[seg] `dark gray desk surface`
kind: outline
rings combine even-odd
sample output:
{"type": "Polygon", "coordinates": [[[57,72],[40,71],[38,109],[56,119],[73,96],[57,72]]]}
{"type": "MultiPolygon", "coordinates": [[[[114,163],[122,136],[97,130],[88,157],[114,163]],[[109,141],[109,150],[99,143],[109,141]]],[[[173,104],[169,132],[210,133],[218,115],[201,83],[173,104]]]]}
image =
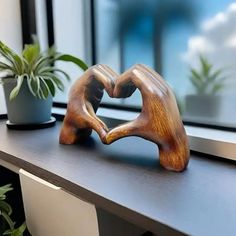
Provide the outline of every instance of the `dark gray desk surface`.
{"type": "Polygon", "coordinates": [[[85,145],[75,145],[67,146],[59,145],[58,138],[60,123],[55,127],[41,130],[27,131],[20,131],[6,130],[5,121],[0,121],[0,158],[63,188],[67,191],[125,219],[135,224],[143,227],[159,235],[179,235],[183,234],[200,235],[236,235],[236,164],[214,159],[199,157],[192,155],[188,170],[182,173],[175,173],[167,171],[161,168],[156,157],[157,149],[153,144],[138,138],[126,138],[108,146],[101,144],[96,135],[85,145]]]}

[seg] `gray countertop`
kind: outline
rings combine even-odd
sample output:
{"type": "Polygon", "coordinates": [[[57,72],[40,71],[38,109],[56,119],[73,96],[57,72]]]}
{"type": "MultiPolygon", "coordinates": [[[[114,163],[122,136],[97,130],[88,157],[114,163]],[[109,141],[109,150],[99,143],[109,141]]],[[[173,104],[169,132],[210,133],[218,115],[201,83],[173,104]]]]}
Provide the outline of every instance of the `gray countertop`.
{"type": "Polygon", "coordinates": [[[155,145],[142,139],[134,137],[121,140],[109,146],[103,145],[95,134],[85,144],[64,146],[58,143],[58,139],[61,123],[57,123],[55,127],[46,129],[27,131],[8,130],[4,121],[0,121],[0,159],[10,163],[50,182],[81,198],[94,204],[128,221],[145,228],[159,235],[181,235],[185,234],[198,235],[236,235],[236,165],[232,162],[193,155],[191,157],[188,169],[182,173],[176,173],[167,171],[160,167],[157,157],[157,149],[155,145]]]}

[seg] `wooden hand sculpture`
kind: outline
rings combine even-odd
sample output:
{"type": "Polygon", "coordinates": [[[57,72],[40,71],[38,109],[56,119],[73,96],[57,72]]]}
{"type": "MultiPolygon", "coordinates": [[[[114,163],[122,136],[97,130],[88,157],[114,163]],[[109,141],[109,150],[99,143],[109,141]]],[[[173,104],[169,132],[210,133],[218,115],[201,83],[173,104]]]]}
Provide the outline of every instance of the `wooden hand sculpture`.
{"type": "Polygon", "coordinates": [[[161,77],[159,74],[147,67],[142,65],[136,65],[121,75],[116,81],[113,96],[117,98],[123,98],[131,96],[137,87],[140,91],[142,96],[143,102],[142,110],[139,116],[135,120],[121,125],[108,132],[106,139],[107,145],[121,138],[128,136],[138,136],[158,144],[159,150],[160,162],[163,167],[170,170],[181,171],[185,169],[189,160],[189,150],[188,141],[173,93],[166,82],[161,77]]]}
{"type": "Polygon", "coordinates": [[[141,65],[136,65],[119,76],[106,66],[97,65],[86,71],[82,78],[75,83],[72,88],[67,110],[60,136],[60,143],[67,144],[75,143],[88,137],[91,133],[91,129],[94,129],[99,135],[103,143],[109,144],[121,138],[129,136],[138,136],[153,142],[158,145],[159,149],[160,162],[163,167],[170,170],[181,171],[185,169],[189,160],[189,149],[188,140],[180,116],[174,95],[168,85],[156,72],[145,66],[141,65]],[[134,120],[121,125],[109,131],[105,124],[95,116],[96,111],[101,100],[103,87],[107,91],[110,97],[121,98],[125,98],[131,96],[137,87],[140,91],[142,96],[143,102],[142,110],[139,116],[134,120]]]}
{"type": "Polygon", "coordinates": [[[63,124],[60,135],[60,144],[73,144],[84,140],[88,138],[92,133],[92,129],[96,131],[100,137],[103,142],[106,142],[106,136],[108,129],[106,125],[96,116],[96,112],[100,104],[103,94],[104,88],[111,97],[113,93],[114,84],[114,80],[118,75],[107,66],[103,65],[96,65],[91,67],[84,73],[80,79],[75,82],[70,91],[69,101],[67,107],[67,111],[64,119],[63,124]]]}

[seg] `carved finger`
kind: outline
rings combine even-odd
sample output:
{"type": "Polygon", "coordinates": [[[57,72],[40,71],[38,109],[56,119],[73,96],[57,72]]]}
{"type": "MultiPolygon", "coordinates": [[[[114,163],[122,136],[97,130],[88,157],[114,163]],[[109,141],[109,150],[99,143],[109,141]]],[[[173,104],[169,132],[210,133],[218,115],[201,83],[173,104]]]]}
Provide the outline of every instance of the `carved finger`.
{"type": "Polygon", "coordinates": [[[91,108],[89,111],[82,111],[79,115],[73,116],[67,114],[64,119],[59,139],[61,144],[71,144],[78,143],[78,142],[86,140],[91,134],[93,129],[97,132],[103,142],[105,142],[105,138],[108,131],[108,129],[106,125],[99,119],[93,111],[93,109],[91,105],[90,104],[91,108]]]}
{"type": "Polygon", "coordinates": [[[91,116],[95,119],[96,119],[96,120],[100,125],[106,132],[109,130],[105,123],[97,117],[95,112],[91,104],[87,102],[86,104],[87,110],[91,116]]]}
{"type": "Polygon", "coordinates": [[[113,95],[113,90],[115,85],[114,81],[115,81],[117,74],[116,76],[115,72],[111,73],[111,69],[109,70],[108,71],[107,66],[99,65],[97,65],[93,67],[92,72],[93,72],[89,79],[90,81],[90,86],[89,84],[88,88],[91,88],[91,86],[94,82],[94,79],[102,84],[102,88],[106,88],[105,89],[109,95],[110,96],[112,97],[113,95]]]}
{"type": "Polygon", "coordinates": [[[143,76],[137,70],[137,68],[133,67],[131,68],[122,74],[120,76],[117,80],[115,86],[114,91],[113,93],[114,97],[121,98],[123,98],[131,96],[132,94],[136,89],[137,88],[141,88],[141,81],[142,79],[144,80],[143,76]],[[143,77],[141,78],[140,79],[140,83],[134,83],[134,78],[138,76],[138,77],[143,77]]]}
{"type": "Polygon", "coordinates": [[[115,82],[116,78],[120,75],[114,71],[108,66],[104,64],[101,66],[103,66],[113,79],[115,82]]]}
{"type": "Polygon", "coordinates": [[[163,96],[163,94],[166,94],[166,88],[157,80],[154,77],[145,67],[139,64],[137,64],[121,75],[116,82],[116,84],[114,90],[114,97],[122,97],[122,98],[130,96],[135,90],[136,87],[140,90],[143,97],[144,98],[149,94],[158,94],[159,96],[163,96]]]}
{"type": "Polygon", "coordinates": [[[115,73],[111,74],[110,69],[108,72],[107,67],[107,66],[103,68],[103,65],[96,65],[91,67],[87,70],[85,72],[73,85],[70,91],[69,101],[73,101],[78,100],[83,96],[89,100],[93,98],[94,97],[96,97],[96,100],[100,102],[101,99],[103,95],[103,90],[105,89],[110,96],[112,96],[114,87],[115,73]]]}
{"type": "Polygon", "coordinates": [[[141,64],[137,64],[137,68],[140,68],[145,75],[146,75],[148,80],[150,81],[150,85],[155,89],[156,86],[157,92],[158,93],[159,93],[159,89],[163,94],[167,95],[168,91],[168,86],[166,82],[164,80],[160,75],[150,68],[141,64]]]}
{"type": "Polygon", "coordinates": [[[100,138],[103,143],[106,143],[106,137],[108,130],[107,126],[98,118],[95,116],[89,115],[88,120],[88,126],[92,129],[96,131],[100,138]]]}
{"type": "Polygon", "coordinates": [[[115,141],[124,137],[133,136],[140,136],[139,133],[140,128],[138,127],[138,123],[137,119],[132,121],[131,121],[124,124],[118,126],[114,128],[107,133],[106,140],[106,144],[110,144],[115,141]]]}
{"type": "Polygon", "coordinates": [[[166,81],[162,78],[163,77],[151,68],[147,66],[141,64],[137,64],[137,66],[141,67],[144,70],[148,72],[150,73],[148,74],[151,74],[154,81],[158,83],[156,84],[160,86],[164,89],[169,86],[167,85],[166,81]]]}

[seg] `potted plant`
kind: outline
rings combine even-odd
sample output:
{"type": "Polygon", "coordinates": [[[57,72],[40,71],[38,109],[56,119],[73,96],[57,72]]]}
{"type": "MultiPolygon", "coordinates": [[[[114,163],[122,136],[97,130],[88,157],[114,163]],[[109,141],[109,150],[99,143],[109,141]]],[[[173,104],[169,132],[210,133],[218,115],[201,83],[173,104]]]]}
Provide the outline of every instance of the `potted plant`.
{"type": "Polygon", "coordinates": [[[20,227],[16,228],[15,227],[15,223],[11,218],[12,211],[12,207],[6,202],[6,193],[13,190],[13,189],[9,183],[8,185],[0,186],[0,235],[20,236],[24,236],[23,235],[26,229],[26,225],[24,222],[20,227]]]}
{"type": "Polygon", "coordinates": [[[195,94],[187,95],[185,102],[185,117],[194,117],[198,116],[205,117],[214,117],[218,115],[221,101],[221,97],[219,93],[225,86],[225,81],[227,77],[223,75],[224,71],[222,68],[214,69],[212,64],[207,60],[207,58],[202,55],[199,55],[200,66],[199,70],[194,68],[190,68],[190,80],[195,90],[195,94]]]}
{"type": "Polygon", "coordinates": [[[38,124],[46,122],[50,120],[51,115],[52,99],[55,95],[57,89],[62,90],[64,89],[64,84],[62,79],[70,79],[67,73],[54,65],[55,61],[61,61],[72,62],[85,71],[89,67],[80,59],[70,55],[58,53],[53,46],[46,51],[41,53],[39,43],[36,43],[25,45],[21,55],[16,54],[13,50],[0,41],[0,81],[3,85],[7,108],[8,118],[11,123],[16,124],[38,124]]]}

